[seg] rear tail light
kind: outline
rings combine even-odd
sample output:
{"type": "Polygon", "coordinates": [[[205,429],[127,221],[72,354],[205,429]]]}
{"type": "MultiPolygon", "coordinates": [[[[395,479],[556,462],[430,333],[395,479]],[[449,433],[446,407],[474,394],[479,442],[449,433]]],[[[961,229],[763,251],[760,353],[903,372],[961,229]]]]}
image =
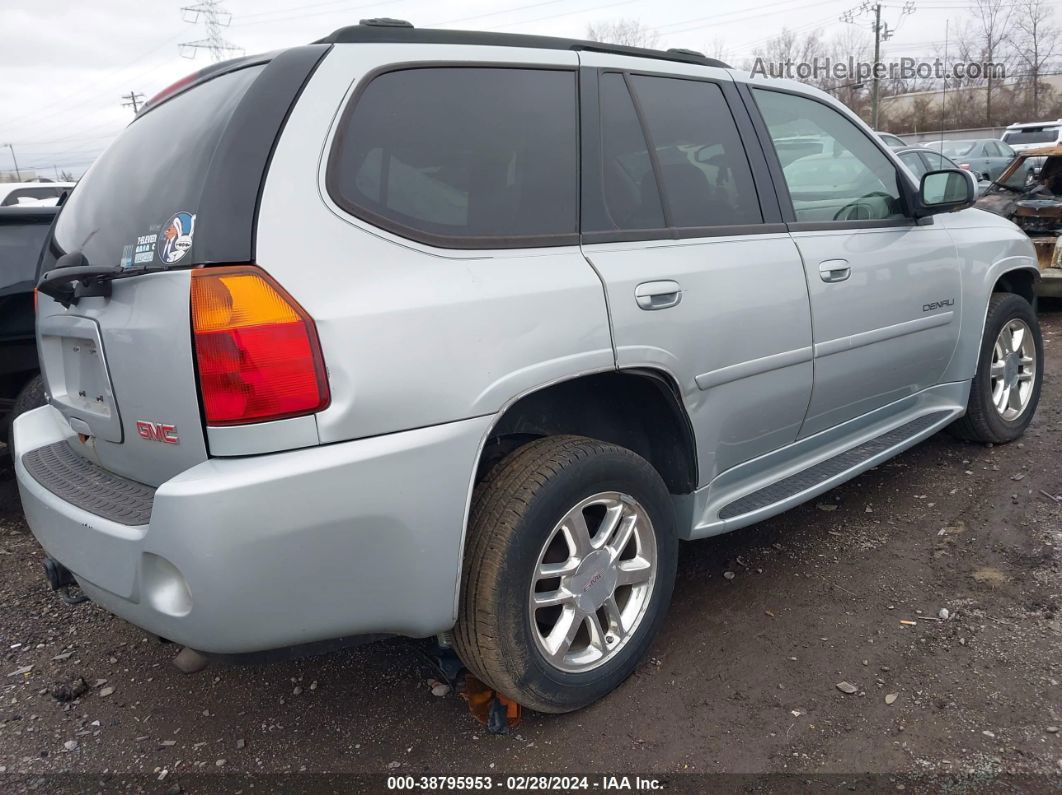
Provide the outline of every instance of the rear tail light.
{"type": "Polygon", "coordinates": [[[960,163],[958,168],[965,170],[970,170],[970,164],[968,163],[960,163]]]}
{"type": "Polygon", "coordinates": [[[303,308],[262,270],[254,266],[224,266],[192,271],[191,302],[193,331],[202,402],[207,425],[238,425],[312,414],[328,406],[330,399],[326,373],[315,325],[303,308]]]}

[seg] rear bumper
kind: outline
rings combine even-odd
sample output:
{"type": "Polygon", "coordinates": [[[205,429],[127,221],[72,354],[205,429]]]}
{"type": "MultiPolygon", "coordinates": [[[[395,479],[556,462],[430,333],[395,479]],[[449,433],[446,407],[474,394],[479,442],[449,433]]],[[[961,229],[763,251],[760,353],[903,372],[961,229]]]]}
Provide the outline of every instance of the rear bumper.
{"type": "Polygon", "coordinates": [[[466,511],[478,448],[491,420],[485,417],[368,439],[248,458],[211,459],[163,483],[156,491],[149,524],[136,526],[118,524],[88,512],[48,491],[30,475],[20,459],[25,453],[67,438],[71,432],[59,412],[49,406],[19,416],[14,425],[16,473],[28,524],[46,552],[71,570],[88,596],[117,615],[153,633],[202,651],[221,654],[247,653],[362,634],[430,635],[453,626],[466,511]]]}

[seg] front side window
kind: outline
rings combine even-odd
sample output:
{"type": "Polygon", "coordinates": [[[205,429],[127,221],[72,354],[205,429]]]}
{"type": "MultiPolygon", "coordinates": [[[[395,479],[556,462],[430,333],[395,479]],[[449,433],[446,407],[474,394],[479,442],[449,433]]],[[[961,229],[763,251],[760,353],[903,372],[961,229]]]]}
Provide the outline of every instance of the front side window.
{"type": "Polygon", "coordinates": [[[954,169],[958,167],[955,164],[937,152],[927,150],[921,154],[929,163],[930,170],[937,170],[954,169]]]}
{"type": "Polygon", "coordinates": [[[928,170],[919,153],[915,152],[907,152],[900,155],[900,159],[904,163],[917,179],[920,179],[928,170]]]}
{"type": "Polygon", "coordinates": [[[329,192],[348,211],[400,235],[447,247],[496,247],[577,243],[577,139],[576,76],[573,71],[512,68],[449,67],[409,69],[385,73],[373,79],[359,96],[340,129],[328,171],[329,192]]]}
{"type": "Polygon", "coordinates": [[[798,222],[896,220],[905,216],[896,167],[856,124],[833,108],[810,98],[770,90],[754,89],[755,96],[773,141],[784,143],[798,137],[821,139],[824,144],[822,152],[798,158],[783,166],[783,172],[798,222]]]}
{"type": "Polygon", "coordinates": [[[734,120],[719,85],[709,82],[650,76],[631,76],[631,83],[641,108],[655,154],[659,182],[664,194],[670,225],[676,227],[703,227],[757,224],[763,221],[749,163],[734,120]]]}

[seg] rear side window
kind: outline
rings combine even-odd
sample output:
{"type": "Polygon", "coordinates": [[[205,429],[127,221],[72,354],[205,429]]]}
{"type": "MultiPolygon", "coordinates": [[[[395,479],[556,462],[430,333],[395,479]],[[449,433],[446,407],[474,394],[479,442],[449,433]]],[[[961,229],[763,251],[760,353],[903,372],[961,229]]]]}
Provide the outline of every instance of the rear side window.
{"type": "Polygon", "coordinates": [[[658,186],[646,140],[623,76],[617,73],[602,74],[600,85],[602,176],[604,201],[607,213],[607,223],[599,230],[590,231],[658,229],[666,227],[658,186]]]}
{"type": "Polygon", "coordinates": [[[485,248],[578,243],[576,75],[574,71],[511,68],[443,67],[408,69],[384,73],[371,81],[355,100],[339,130],[328,171],[328,189],[334,200],[347,211],[394,233],[434,245],[461,248],[485,248]]]}
{"type": "Polygon", "coordinates": [[[736,125],[720,88],[711,82],[647,76],[631,76],[631,82],[642,111],[654,149],[670,225],[676,227],[703,227],[756,224],[763,221],[750,167],[736,125]]]}

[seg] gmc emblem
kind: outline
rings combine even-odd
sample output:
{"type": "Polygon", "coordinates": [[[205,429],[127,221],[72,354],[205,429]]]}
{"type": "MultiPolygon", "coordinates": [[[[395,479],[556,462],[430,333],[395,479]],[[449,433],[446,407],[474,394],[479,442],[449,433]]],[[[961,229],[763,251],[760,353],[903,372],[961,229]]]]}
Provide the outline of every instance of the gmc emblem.
{"type": "Polygon", "coordinates": [[[179,444],[179,438],[175,426],[168,424],[164,424],[145,421],[136,421],[136,428],[139,436],[148,441],[159,442],[167,444],[179,444]]]}

